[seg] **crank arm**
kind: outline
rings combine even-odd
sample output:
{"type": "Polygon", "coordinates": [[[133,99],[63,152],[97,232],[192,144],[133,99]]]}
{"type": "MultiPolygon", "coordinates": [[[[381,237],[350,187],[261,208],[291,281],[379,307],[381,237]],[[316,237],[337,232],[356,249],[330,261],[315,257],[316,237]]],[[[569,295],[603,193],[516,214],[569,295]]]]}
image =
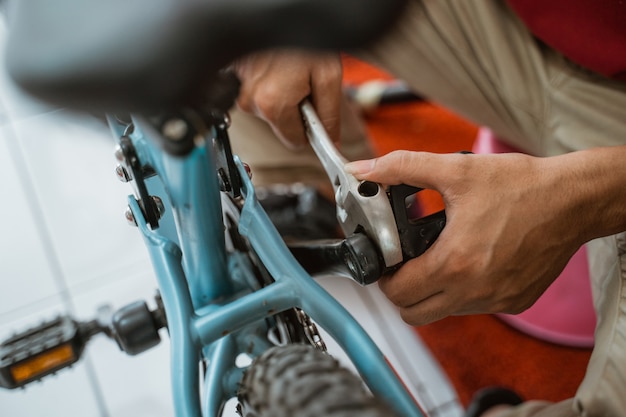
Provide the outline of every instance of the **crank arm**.
{"type": "Polygon", "coordinates": [[[388,194],[395,218],[402,248],[403,260],[402,264],[410,260],[423,254],[435,241],[445,226],[446,222],[446,215],[444,210],[416,219],[410,218],[407,212],[406,205],[406,198],[423,190],[420,188],[402,184],[389,187],[388,194]]]}
{"type": "Polygon", "coordinates": [[[345,239],[305,241],[301,242],[288,243],[289,249],[306,271],[312,275],[332,275],[350,278],[364,286],[374,283],[382,276],[386,269],[383,258],[379,253],[374,242],[362,233],[356,233],[345,239]]]}

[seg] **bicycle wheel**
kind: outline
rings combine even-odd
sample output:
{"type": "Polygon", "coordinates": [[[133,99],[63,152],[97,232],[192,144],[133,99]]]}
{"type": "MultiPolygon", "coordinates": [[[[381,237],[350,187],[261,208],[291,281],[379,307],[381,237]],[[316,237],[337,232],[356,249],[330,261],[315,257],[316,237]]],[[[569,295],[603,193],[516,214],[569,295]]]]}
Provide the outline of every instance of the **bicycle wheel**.
{"type": "Polygon", "coordinates": [[[239,394],[239,413],[244,417],[379,417],[389,417],[395,414],[378,399],[374,398],[365,388],[361,379],[340,365],[338,361],[329,355],[309,345],[296,345],[276,346],[265,352],[254,361],[243,377],[239,394]]]}

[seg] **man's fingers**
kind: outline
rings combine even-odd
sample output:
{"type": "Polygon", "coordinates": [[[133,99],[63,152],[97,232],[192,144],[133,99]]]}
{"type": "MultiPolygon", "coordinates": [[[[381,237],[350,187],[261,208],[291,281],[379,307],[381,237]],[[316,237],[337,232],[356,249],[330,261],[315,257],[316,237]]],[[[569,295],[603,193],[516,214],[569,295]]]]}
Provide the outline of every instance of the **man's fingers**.
{"type": "Polygon", "coordinates": [[[423,188],[435,189],[441,191],[442,185],[447,184],[459,177],[462,167],[464,156],[459,154],[439,154],[424,152],[395,151],[381,157],[370,160],[357,161],[346,164],[345,169],[359,179],[372,181],[390,185],[403,183],[423,188]]]}
{"type": "Polygon", "coordinates": [[[281,111],[273,114],[271,120],[272,120],[271,125],[275,133],[284,145],[290,149],[300,149],[308,142],[305,131],[300,110],[298,106],[285,106],[279,110],[281,111]]]}
{"type": "Polygon", "coordinates": [[[340,139],[340,121],[342,86],[342,67],[339,57],[330,57],[326,59],[325,64],[315,68],[312,74],[311,85],[311,97],[312,103],[322,124],[333,142],[338,143],[340,139]]]}
{"type": "MultiPolygon", "coordinates": [[[[449,294],[435,285],[428,285],[428,280],[421,280],[417,278],[412,279],[397,273],[392,276],[385,277],[379,281],[379,287],[389,300],[397,306],[403,320],[409,324],[414,325],[421,325],[433,322],[452,314],[454,306],[449,303],[449,294]]],[[[402,268],[406,271],[410,268],[402,268]]]]}
{"type": "Polygon", "coordinates": [[[402,319],[407,323],[414,326],[420,326],[435,322],[451,315],[447,293],[440,292],[421,302],[408,307],[404,307],[398,308],[402,319]]]}
{"type": "Polygon", "coordinates": [[[458,285],[463,284],[454,278],[456,272],[449,269],[449,256],[441,256],[440,251],[448,247],[437,240],[424,254],[407,262],[392,275],[384,277],[378,281],[380,289],[391,302],[397,306],[404,321],[413,325],[427,324],[464,310],[464,306],[458,302],[458,293],[450,284],[451,280],[458,285]]]}
{"type": "Polygon", "coordinates": [[[379,287],[391,302],[400,307],[408,307],[423,301],[442,291],[442,283],[438,280],[432,278],[432,271],[436,271],[440,269],[431,263],[431,257],[432,253],[428,253],[434,248],[432,247],[425,253],[417,258],[410,260],[392,275],[383,277],[379,282],[379,287]]]}
{"type": "Polygon", "coordinates": [[[320,119],[333,141],[338,141],[340,133],[340,122],[339,124],[342,84],[342,68],[340,56],[335,53],[313,53],[288,49],[286,50],[274,50],[252,54],[237,61],[233,66],[242,82],[238,103],[242,110],[256,115],[270,124],[279,139],[292,149],[300,148],[307,143],[303,122],[299,107],[302,100],[310,97],[320,119]]]}

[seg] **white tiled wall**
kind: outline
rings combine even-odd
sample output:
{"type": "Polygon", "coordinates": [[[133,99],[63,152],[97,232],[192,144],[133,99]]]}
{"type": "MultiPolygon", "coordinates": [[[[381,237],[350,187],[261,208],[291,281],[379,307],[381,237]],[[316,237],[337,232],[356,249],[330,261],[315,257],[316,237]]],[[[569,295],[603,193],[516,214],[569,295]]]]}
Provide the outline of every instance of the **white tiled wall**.
{"type": "MultiPolygon", "coordinates": [[[[118,181],[114,173],[115,161],[113,156],[114,142],[107,127],[95,118],[53,108],[24,95],[9,80],[3,66],[0,72],[0,286],[0,338],[4,339],[14,331],[61,313],[69,313],[80,319],[92,319],[100,305],[109,304],[115,309],[135,300],[153,298],[156,288],[146,252],[137,230],[128,226],[122,214],[130,188],[118,181]]],[[[169,353],[165,343],[143,355],[130,357],[120,352],[115,344],[100,335],[88,346],[87,357],[71,369],[57,374],[25,390],[10,391],[0,390],[0,417],[58,416],[173,416],[173,411],[169,393],[169,353]]],[[[4,45],[5,27],[3,21],[0,28],[0,38],[4,45]]]]}
{"type": "MultiPolygon", "coordinates": [[[[113,142],[107,127],[95,118],[53,108],[24,95],[12,84],[2,67],[0,71],[0,341],[13,331],[60,313],[70,313],[80,319],[91,319],[100,305],[109,304],[115,309],[138,299],[152,299],[156,288],[146,252],[137,230],[127,225],[122,215],[130,188],[118,181],[114,174],[113,142]]],[[[136,357],[122,354],[111,341],[99,336],[87,347],[87,357],[71,369],[50,377],[28,389],[13,391],[0,390],[0,417],[68,417],[145,417],[173,416],[174,412],[169,393],[169,362],[167,343],[136,357]]],[[[371,333],[433,416],[457,416],[461,413],[455,395],[434,361],[412,331],[401,323],[395,311],[383,298],[375,286],[364,290],[344,280],[323,279],[322,283],[345,304],[371,333]]],[[[6,36],[4,22],[0,20],[0,46],[6,36]]]]}

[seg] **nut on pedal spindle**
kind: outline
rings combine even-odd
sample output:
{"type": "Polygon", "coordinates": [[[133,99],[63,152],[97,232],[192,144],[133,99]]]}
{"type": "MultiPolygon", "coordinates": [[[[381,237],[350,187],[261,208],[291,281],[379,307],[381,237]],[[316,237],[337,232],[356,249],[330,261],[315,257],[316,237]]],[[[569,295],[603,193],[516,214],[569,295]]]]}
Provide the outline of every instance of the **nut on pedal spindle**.
{"type": "Polygon", "coordinates": [[[116,341],[120,349],[130,355],[136,355],[145,351],[159,344],[160,338],[158,331],[162,328],[167,326],[165,312],[159,296],[157,296],[157,308],[152,312],[144,301],[137,301],[127,305],[116,311],[110,318],[108,328],[106,331],[107,335],[116,341]]]}

